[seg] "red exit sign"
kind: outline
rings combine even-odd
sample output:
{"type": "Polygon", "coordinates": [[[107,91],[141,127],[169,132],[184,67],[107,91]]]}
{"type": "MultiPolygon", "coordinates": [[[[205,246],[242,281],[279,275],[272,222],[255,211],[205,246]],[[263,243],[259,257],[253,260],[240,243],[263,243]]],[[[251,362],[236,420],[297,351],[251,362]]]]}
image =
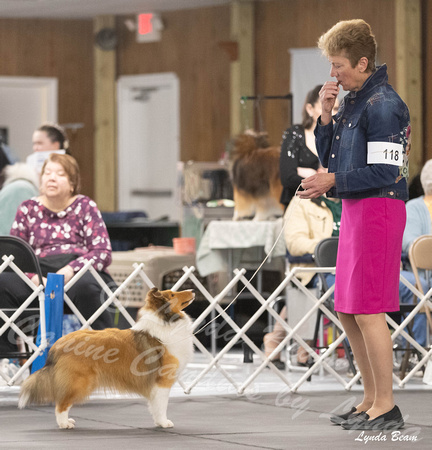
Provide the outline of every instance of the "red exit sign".
{"type": "Polygon", "coordinates": [[[153,13],[142,13],[137,16],[137,42],[153,42],[161,40],[161,32],[163,28],[163,24],[159,14],[153,13]]]}

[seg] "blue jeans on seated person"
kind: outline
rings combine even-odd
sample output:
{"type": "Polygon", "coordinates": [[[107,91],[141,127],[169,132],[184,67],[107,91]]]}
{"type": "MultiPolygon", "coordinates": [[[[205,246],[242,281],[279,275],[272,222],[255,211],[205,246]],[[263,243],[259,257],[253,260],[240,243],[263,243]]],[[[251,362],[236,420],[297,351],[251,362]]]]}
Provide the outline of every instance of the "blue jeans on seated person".
{"type": "MultiPolygon", "coordinates": [[[[412,326],[412,335],[417,342],[423,347],[426,345],[427,325],[426,314],[417,314],[411,322],[412,326]]],[[[399,284],[399,293],[400,303],[407,304],[413,304],[414,295],[411,290],[400,281],[399,284]]],[[[415,286],[416,281],[413,273],[408,271],[401,271],[401,273],[406,280],[415,286]]],[[[335,281],[335,274],[325,274],[326,282],[329,287],[333,285],[335,281]]],[[[426,293],[429,288],[426,281],[421,276],[420,278],[424,292],[426,293]]],[[[318,276],[315,276],[311,281],[313,287],[317,286],[318,280],[318,276]]],[[[401,336],[401,340],[404,346],[406,341],[402,336],[401,336]]],[[[406,333],[407,329],[405,329],[406,333]]]]}
{"type": "MultiPolygon", "coordinates": [[[[334,285],[335,281],[335,274],[326,273],[324,276],[326,280],[327,285],[329,288],[334,285]]],[[[315,274],[314,276],[308,284],[307,287],[310,288],[316,287],[318,286],[319,278],[318,274],[315,274]]]]}
{"type": "MultiPolygon", "coordinates": [[[[426,315],[422,313],[418,313],[410,323],[412,324],[412,335],[417,342],[423,347],[426,345],[427,325],[426,315]]],[[[400,302],[404,304],[413,304],[414,295],[410,289],[401,282],[399,284],[399,292],[400,302]]],[[[415,286],[415,278],[413,273],[408,271],[401,271],[401,275],[409,282],[415,286]]],[[[427,292],[429,288],[427,284],[426,280],[420,277],[423,289],[423,292],[427,292]]],[[[406,340],[402,337],[402,341],[404,345],[406,340]]]]}

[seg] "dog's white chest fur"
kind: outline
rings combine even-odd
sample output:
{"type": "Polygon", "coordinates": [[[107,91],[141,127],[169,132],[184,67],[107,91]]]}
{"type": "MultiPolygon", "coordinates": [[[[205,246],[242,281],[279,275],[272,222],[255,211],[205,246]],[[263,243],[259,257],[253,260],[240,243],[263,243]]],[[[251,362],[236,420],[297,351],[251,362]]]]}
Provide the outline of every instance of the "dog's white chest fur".
{"type": "Polygon", "coordinates": [[[191,320],[186,314],[181,318],[176,321],[170,322],[164,321],[154,313],[150,311],[145,311],[140,319],[132,328],[132,330],[139,331],[145,331],[158,340],[166,347],[167,351],[178,359],[179,363],[178,374],[183,370],[187,363],[191,361],[193,356],[193,345],[192,324],[191,320]]]}

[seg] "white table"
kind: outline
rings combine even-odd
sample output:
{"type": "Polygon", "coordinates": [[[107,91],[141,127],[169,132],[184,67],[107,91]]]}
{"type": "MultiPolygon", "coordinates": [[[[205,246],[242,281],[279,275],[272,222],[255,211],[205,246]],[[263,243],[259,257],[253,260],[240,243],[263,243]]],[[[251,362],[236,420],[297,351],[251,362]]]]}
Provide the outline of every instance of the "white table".
{"type": "MultiPolygon", "coordinates": [[[[220,272],[226,273],[229,281],[233,280],[233,272],[241,263],[242,268],[255,270],[261,265],[266,255],[270,256],[257,274],[257,291],[263,293],[262,270],[276,270],[284,274],[285,270],[285,259],[286,249],[283,234],[281,233],[283,225],[283,218],[273,221],[232,221],[214,220],[209,223],[202,237],[196,256],[196,266],[201,276],[207,276],[213,273],[220,272]]],[[[221,303],[230,302],[234,295],[232,288],[221,303]]],[[[212,353],[216,352],[216,343],[212,339],[212,353]]],[[[215,318],[214,309],[211,315],[211,319],[215,318]]],[[[229,315],[233,318],[232,308],[229,315]]]]}
{"type": "MultiPolygon", "coordinates": [[[[200,275],[205,276],[217,272],[227,272],[231,277],[233,269],[241,263],[259,265],[272,248],[282,229],[283,219],[272,221],[213,221],[209,223],[202,237],[196,256],[196,265],[200,275]]],[[[269,268],[270,263],[278,257],[285,258],[286,248],[283,235],[281,235],[263,268],[269,268]]]]}

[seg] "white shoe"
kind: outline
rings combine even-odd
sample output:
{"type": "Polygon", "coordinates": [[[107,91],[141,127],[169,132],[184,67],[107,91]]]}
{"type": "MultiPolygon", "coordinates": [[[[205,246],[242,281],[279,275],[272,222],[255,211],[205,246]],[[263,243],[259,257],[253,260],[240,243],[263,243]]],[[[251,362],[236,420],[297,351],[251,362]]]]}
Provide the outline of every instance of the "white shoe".
{"type": "Polygon", "coordinates": [[[8,367],[9,363],[9,359],[5,358],[4,358],[0,360],[0,386],[6,386],[7,384],[7,380],[4,379],[3,374],[9,379],[10,377],[8,367]]]}
{"type": "MultiPolygon", "coordinates": [[[[9,359],[5,358],[0,361],[0,370],[5,374],[8,379],[7,382],[0,374],[0,384],[2,379],[5,383],[3,384],[6,385],[8,381],[16,374],[20,368],[20,367],[13,363],[9,359]]],[[[14,385],[20,385],[30,374],[29,369],[26,369],[20,376],[19,378],[15,380],[14,385]]]]}

